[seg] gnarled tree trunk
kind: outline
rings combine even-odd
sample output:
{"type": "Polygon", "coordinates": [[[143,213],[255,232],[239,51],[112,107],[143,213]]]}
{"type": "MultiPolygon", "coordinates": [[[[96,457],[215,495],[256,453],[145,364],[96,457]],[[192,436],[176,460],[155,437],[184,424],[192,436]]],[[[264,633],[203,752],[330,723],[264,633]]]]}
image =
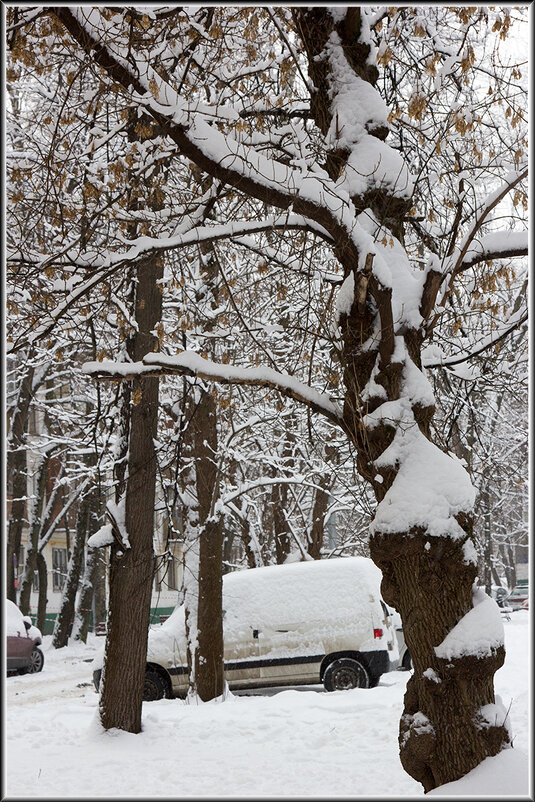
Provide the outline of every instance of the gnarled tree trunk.
{"type": "MultiPolygon", "coordinates": [[[[356,448],[358,471],[372,484],[378,503],[370,544],[371,557],[383,571],[382,591],[386,602],[400,611],[406,640],[415,668],[407,686],[399,740],[402,766],[428,790],[463,776],[488,756],[498,753],[509,741],[504,710],[495,704],[492,676],[504,661],[504,647],[493,634],[500,625],[493,609],[486,647],[477,653],[469,642],[456,649],[446,638],[458,623],[472,614],[476,603],[495,604],[472,594],[476,572],[475,550],[471,540],[473,493],[466,473],[459,463],[443,453],[431,442],[429,425],[434,409],[434,397],[421,369],[420,353],[425,334],[424,323],[433,308],[441,276],[431,269],[426,276],[417,313],[401,322],[394,317],[393,287],[382,281],[380,271],[373,271],[374,259],[390,264],[389,252],[379,246],[382,231],[397,242],[395,269],[404,270],[403,221],[410,207],[410,195],[403,194],[403,181],[398,192],[374,184],[372,176],[362,194],[350,196],[357,212],[364,211],[377,224],[374,238],[360,240],[357,257],[347,249],[338,255],[345,271],[344,301],[338,307],[343,346],[341,355],[345,381],[344,425],[356,448]],[[484,706],[493,705],[493,721],[487,721],[484,706]]],[[[333,179],[360,166],[347,164],[363,135],[373,152],[374,139],[384,142],[389,131],[379,103],[371,103],[371,93],[378,76],[378,69],[367,61],[371,49],[361,35],[361,13],[359,7],[349,7],[345,15],[332,15],[327,8],[294,8],[294,18],[309,59],[309,74],[317,89],[312,95],[312,112],[317,125],[327,135],[344,88],[339,71],[343,64],[345,81],[369,100],[364,116],[358,106],[352,111],[361,125],[344,130],[344,145],[331,151],[325,167],[333,179]]]]}

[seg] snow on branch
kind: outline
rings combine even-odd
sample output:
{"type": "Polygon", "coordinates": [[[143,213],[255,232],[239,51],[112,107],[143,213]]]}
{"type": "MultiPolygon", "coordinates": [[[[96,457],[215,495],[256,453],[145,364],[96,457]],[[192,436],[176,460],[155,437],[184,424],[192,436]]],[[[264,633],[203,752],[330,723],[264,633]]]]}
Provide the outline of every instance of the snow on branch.
{"type": "MultiPolygon", "coordinates": [[[[263,202],[304,216],[314,221],[327,230],[347,259],[354,263],[359,254],[351,236],[355,225],[355,213],[348,194],[335,185],[323,171],[308,172],[304,177],[301,170],[269,158],[233,138],[230,134],[223,134],[203,118],[203,109],[190,107],[186,102],[148,63],[137,60],[137,75],[128,57],[116,42],[112,45],[106,41],[106,22],[96,9],[60,7],[53,7],[54,12],[81,47],[103,67],[111,78],[132,94],[133,99],[157,121],[163,130],[178,146],[182,154],[211,176],[263,202]]],[[[218,115],[224,114],[224,107],[218,106],[218,115]]]]}
{"type": "Polygon", "coordinates": [[[488,195],[486,199],[480,204],[475,213],[475,219],[470,229],[463,238],[458,248],[456,248],[446,266],[445,275],[451,272],[453,276],[465,269],[465,261],[477,234],[483,224],[490,213],[517,184],[527,177],[528,173],[528,168],[519,171],[515,171],[510,174],[502,185],[496,190],[488,195]]]}
{"type": "Polygon", "coordinates": [[[489,260],[527,255],[528,249],[529,234],[527,230],[525,231],[499,231],[490,233],[473,242],[466,252],[462,262],[459,266],[458,272],[469,268],[483,261],[489,260]]]}
{"type": "MultiPolygon", "coordinates": [[[[278,215],[270,215],[260,221],[236,221],[218,225],[198,226],[173,237],[156,237],[142,236],[127,242],[130,246],[126,253],[108,253],[100,258],[93,254],[88,258],[84,259],[78,254],[72,259],[66,251],[63,263],[73,266],[94,269],[90,277],[75,284],[73,279],[71,290],[65,299],[49,312],[47,318],[29,332],[24,333],[16,342],[8,344],[7,353],[11,353],[48,336],[53,330],[56,324],[71,308],[94,288],[117,272],[155,254],[205,242],[237,237],[241,235],[277,230],[309,230],[328,241],[332,240],[327,231],[317,224],[310,224],[305,217],[289,213],[278,215]]],[[[129,315],[122,309],[127,320],[129,315]]],[[[49,257],[45,262],[53,261],[49,257]]]]}
{"type": "Polygon", "coordinates": [[[341,409],[327,394],[319,392],[294,377],[267,367],[245,368],[210,361],[191,351],[185,351],[175,356],[168,356],[158,353],[147,353],[142,362],[122,363],[105,360],[101,362],[87,362],[82,367],[83,372],[99,379],[126,380],[141,376],[176,375],[187,375],[225,384],[237,384],[271,388],[304,404],[314,411],[322,414],[338,425],[344,423],[341,409]]]}
{"type": "Polygon", "coordinates": [[[479,355],[507,337],[526,322],[528,318],[528,313],[525,307],[520,309],[509,317],[502,327],[498,329],[491,334],[479,341],[478,345],[469,350],[461,351],[456,355],[448,357],[444,355],[437,346],[432,345],[423,351],[422,356],[422,363],[425,368],[446,367],[457,365],[467,361],[479,355]]]}

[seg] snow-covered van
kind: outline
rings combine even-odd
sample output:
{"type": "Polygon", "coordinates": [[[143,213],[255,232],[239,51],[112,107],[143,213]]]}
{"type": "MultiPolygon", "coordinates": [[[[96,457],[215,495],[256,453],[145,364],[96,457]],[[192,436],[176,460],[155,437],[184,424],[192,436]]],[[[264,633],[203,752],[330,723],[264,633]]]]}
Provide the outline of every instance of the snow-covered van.
{"type": "MultiPolygon", "coordinates": [[[[230,689],[322,683],[328,691],[373,687],[398,658],[395,632],[386,607],[380,596],[380,570],[368,559],[361,556],[302,562],[244,570],[224,575],[223,586],[225,675],[230,689]]],[[[150,628],[144,700],[174,696],[184,697],[188,688],[184,610],[182,605],[165,622],[150,628]]],[[[94,680],[98,690],[101,668],[95,665],[94,680]]]]}

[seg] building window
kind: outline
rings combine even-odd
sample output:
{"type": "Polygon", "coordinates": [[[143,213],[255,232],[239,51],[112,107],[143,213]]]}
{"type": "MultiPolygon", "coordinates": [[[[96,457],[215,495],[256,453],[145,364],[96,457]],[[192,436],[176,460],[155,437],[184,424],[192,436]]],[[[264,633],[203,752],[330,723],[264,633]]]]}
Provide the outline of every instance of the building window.
{"type": "Polygon", "coordinates": [[[53,590],[58,591],[62,590],[65,582],[67,570],[67,550],[64,548],[52,548],[53,578],[53,590]]]}
{"type": "Polygon", "coordinates": [[[24,547],[20,545],[19,555],[13,554],[14,580],[15,586],[15,590],[21,587],[22,582],[24,567],[24,547]]]}
{"type": "Polygon", "coordinates": [[[177,590],[176,573],[176,563],[174,557],[169,557],[167,564],[167,585],[170,590],[177,590]]]}

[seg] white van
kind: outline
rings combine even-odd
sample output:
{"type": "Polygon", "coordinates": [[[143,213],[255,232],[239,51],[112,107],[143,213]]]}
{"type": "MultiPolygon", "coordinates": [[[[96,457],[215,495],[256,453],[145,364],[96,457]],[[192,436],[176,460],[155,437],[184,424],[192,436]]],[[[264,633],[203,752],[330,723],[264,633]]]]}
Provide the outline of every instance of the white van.
{"type": "MultiPolygon", "coordinates": [[[[328,691],[373,687],[399,658],[395,634],[386,606],[380,596],[381,573],[369,558],[351,557],[293,563],[238,571],[224,576],[223,585],[225,677],[231,689],[322,683],[328,691]]],[[[182,605],[162,624],[150,628],[144,700],[186,695],[188,688],[184,610],[182,605]]],[[[95,685],[98,689],[101,667],[94,670],[95,685]]]]}

